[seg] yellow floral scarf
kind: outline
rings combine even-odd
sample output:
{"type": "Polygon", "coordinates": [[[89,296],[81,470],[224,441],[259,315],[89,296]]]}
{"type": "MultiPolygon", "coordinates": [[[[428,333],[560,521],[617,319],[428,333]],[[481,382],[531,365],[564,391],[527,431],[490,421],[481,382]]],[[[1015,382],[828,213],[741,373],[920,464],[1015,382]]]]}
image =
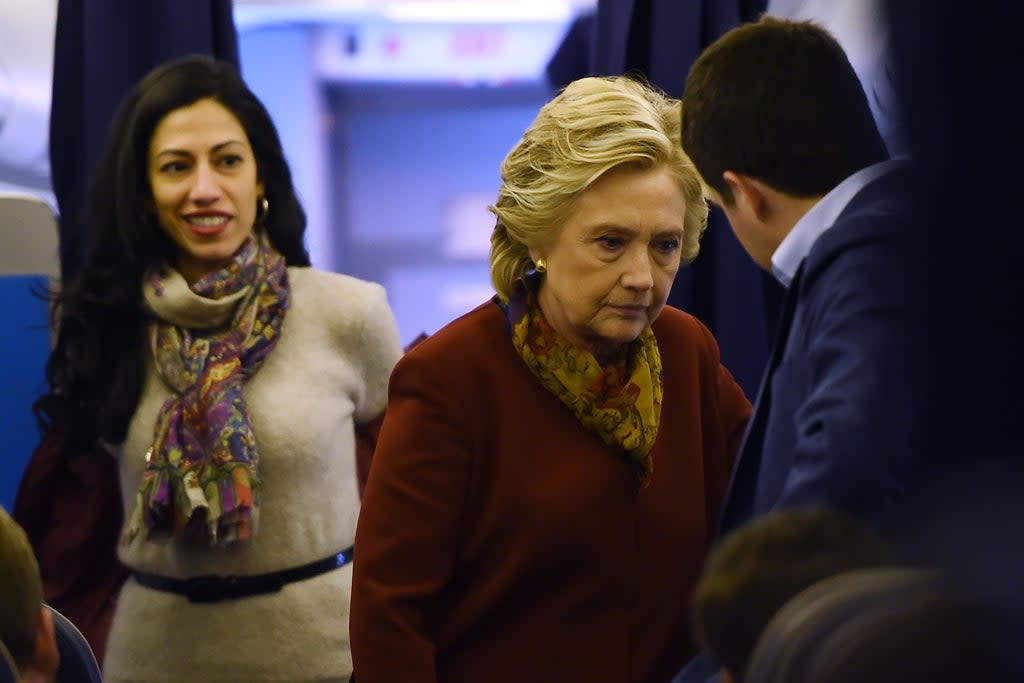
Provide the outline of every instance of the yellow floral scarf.
{"type": "Polygon", "coordinates": [[[567,406],[585,428],[598,436],[608,445],[621,448],[624,454],[636,467],[642,485],[647,485],[653,472],[653,464],[649,455],[657,436],[663,395],[661,358],[654,333],[649,327],[631,344],[625,359],[603,367],[590,352],[572,345],[556,332],[546,320],[536,302],[534,293],[527,294],[526,311],[519,317],[515,303],[508,309],[514,347],[541,384],[567,406]]]}

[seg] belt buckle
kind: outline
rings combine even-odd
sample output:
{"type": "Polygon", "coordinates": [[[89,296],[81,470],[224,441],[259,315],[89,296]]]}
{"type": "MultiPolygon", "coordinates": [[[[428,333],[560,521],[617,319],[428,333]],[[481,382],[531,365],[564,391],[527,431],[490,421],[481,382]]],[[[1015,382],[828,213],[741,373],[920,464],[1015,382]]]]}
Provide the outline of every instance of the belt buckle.
{"type": "Polygon", "coordinates": [[[221,576],[211,575],[190,578],[186,580],[183,587],[185,595],[190,602],[197,603],[214,603],[238,597],[240,585],[238,576],[221,576]]]}
{"type": "Polygon", "coordinates": [[[285,581],[279,577],[269,575],[256,578],[232,575],[224,576],[211,575],[191,578],[185,581],[183,592],[189,601],[195,603],[214,603],[234,599],[277,592],[283,588],[285,581]]]}

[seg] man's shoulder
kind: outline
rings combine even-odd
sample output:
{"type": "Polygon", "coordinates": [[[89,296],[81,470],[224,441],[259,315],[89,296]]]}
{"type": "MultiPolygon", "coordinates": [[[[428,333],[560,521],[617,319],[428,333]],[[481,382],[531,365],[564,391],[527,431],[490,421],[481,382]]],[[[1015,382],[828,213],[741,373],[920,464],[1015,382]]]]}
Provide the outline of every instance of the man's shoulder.
{"type": "Polygon", "coordinates": [[[832,288],[887,287],[897,280],[905,280],[914,274],[920,261],[921,241],[915,236],[916,224],[910,199],[901,192],[878,193],[873,197],[851,203],[830,228],[817,239],[805,259],[801,287],[804,293],[811,289],[832,288]]]}

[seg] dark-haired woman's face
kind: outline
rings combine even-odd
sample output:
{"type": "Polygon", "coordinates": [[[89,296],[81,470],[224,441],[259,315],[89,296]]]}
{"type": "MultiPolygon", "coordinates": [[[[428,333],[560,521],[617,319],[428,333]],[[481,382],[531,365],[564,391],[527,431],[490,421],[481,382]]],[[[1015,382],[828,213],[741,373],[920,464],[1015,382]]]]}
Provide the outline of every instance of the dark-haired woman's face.
{"type": "Polygon", "coordinates": [[[161,226],[178,246],[176,268],[190,282],[225,266],[252,233],[257,215],[257,207],[264,194],[264,184],[258,180],[256,160],[247,135],[237,118],[226,107],[211,99],[204,99],[168,113],[155,128],[150,144],[148,159],[148,176],[155,206],[161,226]]]}

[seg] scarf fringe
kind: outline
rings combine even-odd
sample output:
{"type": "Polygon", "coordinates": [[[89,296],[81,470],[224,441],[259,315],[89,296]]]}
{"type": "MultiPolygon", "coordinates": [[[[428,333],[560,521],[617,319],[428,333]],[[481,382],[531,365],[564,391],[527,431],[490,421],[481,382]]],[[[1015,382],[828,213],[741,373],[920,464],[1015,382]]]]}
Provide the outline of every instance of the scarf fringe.
{"type": "Polygon", "coordinates": [[[250,539],[258,531],[259,517],[259,504],[257,492],[261,483],[257,472],[247,465],[235,464],[220,469],[207,478],[195,467],[173,474],[165,469],[147,471],[136,497],[136,508],[121,542],[130,543],[144,527],[148,530],[147,541],[174,536],[207,540],[212,545],[224,545],[232,542],[250,539]],[[174,481],[182,482],[180,486],[173,486],[174,481]]]}

